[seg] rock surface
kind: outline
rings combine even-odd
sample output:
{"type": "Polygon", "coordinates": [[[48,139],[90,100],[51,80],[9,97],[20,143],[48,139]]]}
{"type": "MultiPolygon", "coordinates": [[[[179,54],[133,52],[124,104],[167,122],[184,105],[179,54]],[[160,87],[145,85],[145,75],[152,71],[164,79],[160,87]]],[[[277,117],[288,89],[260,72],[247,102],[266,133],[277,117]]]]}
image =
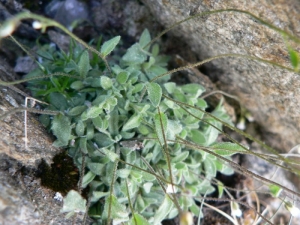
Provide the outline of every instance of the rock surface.
{"type": "MultiPolygon", "coordinates": [[[[238,96],[244,106],[248,108],[258,122],[269,132],[274,134],[268,142],[282,151],[288,151],[299,142],[300,134],[300,119],[299,114],[300,92],[299,88],[300,82],[299,75],[267,64],[242,58],[227,57],[219,60],[215,60],[206,66],[208,75],[215,80],[219,80],[219,89],[238,96]]],[[[231,53],[245,54],[262,58],[290,67],[289,56],[284,40],[279,34],[263,25],[246,15],[240,13],[224,12],[191,20],[180,25],[171,32],[190,45],[193,51],[197,53],[201,60],[222,54],[231,53]]],[[[232,8],[248,11],[295,35],[300,37],[300,6],[298,0],[254,0],[250,2],[241,0],[222,1],[216,0],[195,1],[187,0],[143,0],[155,16],[164,26],[168,27],[179,21],[188,17],[192,14],[207,11],[232,8]]],[[[292,45],[299,51],[300,47],[292,45]]]]}

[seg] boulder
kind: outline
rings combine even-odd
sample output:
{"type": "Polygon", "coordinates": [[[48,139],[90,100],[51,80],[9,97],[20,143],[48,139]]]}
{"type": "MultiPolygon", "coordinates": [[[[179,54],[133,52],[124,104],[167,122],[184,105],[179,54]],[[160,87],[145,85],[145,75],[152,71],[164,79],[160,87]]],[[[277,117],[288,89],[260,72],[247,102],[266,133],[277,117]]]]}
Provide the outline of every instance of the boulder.
{"type": "MultiPolygon", "coordinates": [[[[215,60],[205,66],[206,72],[214,81],[218,81],[218,88],[228,93],[238,96],[241,102],[252,114],[257,122],[264,128],[268,138],[267,142],[274,147],[286,152],[299,143],[300,135],[300,121],[299,112],[300,94],[299,87],[300,83],[299,74],[268,64],[246,58],[232,57],[227,57],[215,60]]],[[[198,17],[183,23],[173,29],[172,34],[181,38],[182,42],[186,42],[198,56],[200,60],[223,54],[232,53],[254,56],[280,64],[291,68],[286,42],[279,33],[265,26],[253,18],[245,14],[234,12],[223,12],[216,14],[198,17]]],[[[223,9],[234,9],[245,10],[299,37],[300,27],[300,6],[298,0],[288,0],[284,1],[278,0],[271,1],[267,0],[254,0],[250,2],[241,0],[222,1],[214,0],[197,1],[183,0],[143,0],[157,19],[166,27],[197,13],[223,9]]],[[[290,45],[298,51],[300,47],[291,42],[290,45]]]]}

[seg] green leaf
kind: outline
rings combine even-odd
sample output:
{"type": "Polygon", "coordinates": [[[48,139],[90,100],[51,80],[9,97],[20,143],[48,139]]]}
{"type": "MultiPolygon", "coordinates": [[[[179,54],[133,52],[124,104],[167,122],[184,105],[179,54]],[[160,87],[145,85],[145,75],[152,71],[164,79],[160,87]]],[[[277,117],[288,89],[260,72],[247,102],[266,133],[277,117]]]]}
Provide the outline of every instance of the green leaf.
{"type": "Polygon", "coordinates": [[[224,184],[222,182],[218,181],[217,180],[218,194],[218,198],[221,198],[223,196],[224,188],[224,184]]]}
{"type": "Polygon", "coordinates": [[[173,202],[172,201],[168,195],[165,195],[165,197],[161,205],[157,211],[156,211],[154,216],[154,220],[153,224],[160,224],[161,221],[166,218],[168,214],[174,206],[173,202]]]}
{"type": "Polygon", "coordinates": [[[129,220],[128,213],[125,206],[118,202],[118,199],[113,195],[109,196],[108,196],[105,201],[104,211],[102,217],[103,219],[107,219],[108,217],[108,210],[110,206],[111,208],[111,212],[110,216],[112,220],[117,221],[125,221],[129,220]]]}
{"type": "Polygon", "coordinates": [[[147,58],[147,54],[141,51],[140,46],[139,44],[134,44],[128,49],[126,53],[122,58],[122,60],[131,64],[140,64],[144,62],[147,58]]]}
{"type": "Polygon", "coordinates": [[[290,60],[293,67],[296,73],[297,72],[299,71],[299,67],[300,63],[299,65],[300,60],[299,53],[295,51],[295,50],[290,47],[288,49],[290,57],[290,60]]]}
{"type": "Polygon", "coordinates": [[[85,174],[82,180],[82,184],[81,187],[84,188],[92,181],[93,181],[96,175],[97,174],[92,173],[94,172],[89,171],[87,174],[85,174]]]}
{"type": "Polygon", "coordinates": [[[211,150],[212,150],[216,153],[223,156],[230,156],[237,153],[243,152],[247,151],[245,150],[245,146],[244,148],[241,146],[237,144],[229,142],[224,142],[220,143],[217,143],[213,144],[210,146],[211,150]]]}
{"type": "Polygon", "coordinates": [[[69,116],[77,116],[81,114],[87,107],[84,105],[80,105],[82,106],[77,106],[71,109],[68,113],[69,116]]]}
{"type": "Polygon", "coordinates": [[[193,142],[201,146],[205,146],[206,140],[205,136],[201,131],[197,130],[191,130],[191,133],[189,137],[193,142]]]}
{"type": "Polygon", "coordinates": [[[116,78],[118,83],[123,84],[125,84],[129,77],[129,73],[125,71],[120,72],[117,76],[117,78],[116,78]]]}
{"type": "MultiPolygon", "coordinates": [[[[151,41],[151,37],[149,32],[148,29],[145,29],[142,34],[139,40],[139,45],[140,43],[141,48],[143,48],[151,41]]],[[[144,50],[148,51],[149,47],[148,47],[145,49],[144,50]]]]}
{"type": "Polygon", "coordinates": [[[86,200],[76,191],[72,190],[70,191],[69,191],[67,195],[64,199],[63,203],[63,207],[61,210],[62,213],[67,212],[85,212],[86,210],[86,200]]]}
{"type": "Polygon", "coordinates": [[[150,223],[141,215],[137,213],[134,213],[129,223],[131,225],[150,225],[150,223]]]}
{"type": "Polygon", "coordinates": [[[63,94],[55,92],[53,92],[49,94],[49,103],[57,109],[61,111],[63,111],[67,109],[68,107],[68,103],[66,99],[63,94]]]}
{"type": "Polygon", "coordinates": [[[95,174],[98,175],[102,175],[103,173],[102,168],[103,170],[104,164],[98,163],[90,162],[86,164],[88,165],[87,166],[90,170],[91,171],[95,174]]]}
{"type": "Polygon", "coordinates": [[[98,201],[100,198],[105,197],[109,195],[109,192],[94,191],[93,190],[92,195],[91,201],[94,202],[98,201]]]}
{"type": "Polygon", "coordinates": [[[216,166],[214,160],[212,160],[208,157],[204,160],[203,164],[204,162],[204,165],[206,176],[211,177],[216,177],[216,171],[217,173],[216,166]]]}
{"type": "Polygon", "coordinates": [[[82,153],[86,154],[88,153],[87,148],[87,138],[85,137],[81,137],[80,139],[80,143],[79,144],[81,152],[84,152],[82,153]]]}
{"type": "Polygon", "coordinates": [[[96,143],[99,148],[107,147],[112,145],[114,142],[107,134],[101,133],[95,133],[94,135],[94,139],[93,139],[96,143]]]}
{"type": "Polygon", "coordinates": [[[189,152],[187,151],[183,151],[185,152],[182,152],[173,158],[172,158],[171,162],[173,163],[182,162],[189,156],[189,152]]]}
{"type": "Polygon", "coordinates": [[[82,77],[86,77],[87,74],[90,69],[90,64],[88,51],[86,49],[81,55],[78,63],[78,67],[79,75],[82,77]]]}
{"type": "Polygon", "coordinates": [[[162,90],[159,84],[155,83],[148,83],[147,85],[147,89],[150,102],[151,102],[154,107],[158,107],[160,103],[162,95],[162,90]]]}
{"type": "Polygon", "coordinates": [[[136,115],[131,116],[131,118],[127,121],[125,125],[123,126],[122,131],[127,131],[134,128],[138,127],[141,123],[141,115],[134,114],[136,115]]]}
{"type": "Polygon", "coordinates": [[[163,146],[165,142],[164,137],[166,137],[166,132],[168,128],[167,127],[168,118],[167,117],[164,113],[159,113],[161,114],[156,114],[154,118],[155,128],[156,133],[159,141],[163,146]]]}
{"type": "Polygon", "coordinates": [[[79,120],[76,125],[75,130],[75,131],[77,135],[78,136],[80,137],[84,135],[85,128],[85,124],[80,120],[79,120]]]}
{"type": "Polygon", "coordinates": [[[79,90],[85,87],[84,86],[84,85],[82,81],[74,81],[71,85],[70,87],[75,90],[79,90]]]}
{"type": "Polygon", "coordinates": [[[119,157],[116,153],[112,152],[112,151],[105,148],[102,148],[101,151],[111,160],[109,161],[115,162],[119,157]]]}
{"type": "Polygon", "coordinates": [[[99,113],[100,115],[103,111],[103,109],[99,107],[95,106],[94,106],[90,108],[89,108],[86,114],[86,117],[89,118],[95,118],[99,116],[99,113]]]}
{"type": "Polygon", "coordinates": [[[103,57],[104,57],[110,54],[114,49],[119,42],[121,37],[119,36],[117,36],[103,43],[102,47],[101,45],[101,49],[100,51],[103,57]]]}
{"type": "Polygon", "coordinates": [[[204,87],[199,84],[193,83],[189,84],[188,84],[181,86],[181,89],[186,93],[192,94],[194,98],[195,97],[198,97],[203,93],[206,91],[204,87]]]}
{"type": "Polygon", "coordinates": [[[71,134],[71,124],[69,118],[61,114],[55,116],[52,122],[51,131],[52,129],[53,134],[57,137],[57,141],[53,143],[56,145],[54,146],[61,147],[68,145],[68,141],[70,140],[71,134]]]}
{"type": "Polygon", "coordinates": [[[101,85],[104,90],[107,90],[111,88],[113,83],[112,84],[112,80],[106,76],[101,76],[101,85]]]}
{"type": "Polygon", "coordinates": [[[278,198],[276,197],[280,197],[279,196],[282,191],[282,190],[279,186],[272,184],[270,186],[269,184],[269,189],[272,196],[278,198]]]}

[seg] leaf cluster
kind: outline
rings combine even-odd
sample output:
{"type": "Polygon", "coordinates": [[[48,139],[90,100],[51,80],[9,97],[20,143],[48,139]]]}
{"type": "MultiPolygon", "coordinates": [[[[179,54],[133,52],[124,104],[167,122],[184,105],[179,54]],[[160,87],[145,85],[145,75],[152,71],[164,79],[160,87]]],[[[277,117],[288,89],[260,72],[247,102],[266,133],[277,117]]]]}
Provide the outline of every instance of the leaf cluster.
{"type": "MultiPolygon", "coordinates": [[[[40,68],[26,76],[30,77],[39,76],[42,72],[47,78],[32,81],[29,85],[35,97],[49,103],[48,109],[61,111],[57,116],[42,115],[41,120],[45,126],[49,127],[57,139],[53,144],[58,147],[65,147],[77,166],[81,169],[83,162],[85,167],[81,188],[90,187],[90,203],[89,216],[95,219],[97,224],[104,224],[111,220],[116,224],[123,222],[130,224],[159,224],[163,219],[175,217],[182,210],[189,210],[196,215],[201,215],[199,207],[193,197],[213,192],[214,188],[209,181],[216,176],[217,171],[230,175],[234,171],[215,156],[200,149],[206,147],[228,159],[240,147],[229,143],[215,143],[222,127],[222,123],[204,114],[207,104],[200,96],[205,90],[200,84],[188,84],[180,86],[169,81],[169,75],[158,79],[156,83],[150,81],[156,77],[167,72],[168,57],[159,55],[159,45],[147,46],[151,39],[149,32],[145,29],[138,43],[132,45],[120,59],[109,64],[110,69],[103,61],[114,49],[120,41],[119,36],[103,43],[99,50],[103,58],[91,55],[79,45],[71,43],[69,52],[65,53],[46,46],[38,52],[44,61],[40,61],[40,68]],[[48,76],[57,72],[69,74],[72,76],[48,76]],[[184,107],[176,102],[182,102],[190,107],[184,107]]],[[[84,211],[85,200],[72,191],[65,199],[63,212],[84,211]]],[[[221,104],[211,113],[218,118],[230,124],[230,119],[221,104]]]]}

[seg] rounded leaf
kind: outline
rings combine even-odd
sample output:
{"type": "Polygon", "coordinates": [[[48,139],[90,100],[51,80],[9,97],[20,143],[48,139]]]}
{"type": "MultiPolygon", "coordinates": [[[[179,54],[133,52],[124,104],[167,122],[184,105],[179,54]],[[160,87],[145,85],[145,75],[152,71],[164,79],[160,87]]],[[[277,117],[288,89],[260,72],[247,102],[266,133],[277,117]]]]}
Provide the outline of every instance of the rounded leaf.
{"type": "Polygon", "coordinates": [[[162,90],[159,84],[155,83],[151,83],[147,84],[147,86],[148,96],[150,101],[154,107],[158,107],[158,106],[160,103],[162,95],[162,90]]]}

